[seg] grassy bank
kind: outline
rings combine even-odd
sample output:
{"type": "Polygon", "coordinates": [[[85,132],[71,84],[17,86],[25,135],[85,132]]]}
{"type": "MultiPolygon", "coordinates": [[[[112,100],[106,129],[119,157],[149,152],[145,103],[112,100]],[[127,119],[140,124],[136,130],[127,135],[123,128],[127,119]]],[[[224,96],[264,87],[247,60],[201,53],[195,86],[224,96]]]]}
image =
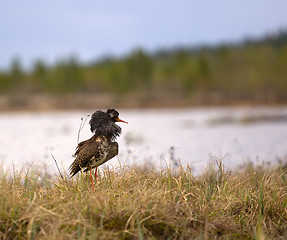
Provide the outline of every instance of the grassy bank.
{"type": "Polygon", "coordinates": [[[223,168],[219,164],[217,169],[212,169],[198,177],[194,177],[189,168],[175,170],[169,169],[159,172],[144,169],[123,167],[116,170],[101,170],[98,181],[95,185],[95,192],[91,187],[89,177],[83,174],[69,182],[67,180],[57,179],[33,169],[20,172],[16,171],[11,175],[2,171],[0,179],[0,239],[216,239],[282,239],[287,237],[287,184],[287,175],[284,168],[268,169],[250,167],[233,173],[224,173],[223,168]]]}

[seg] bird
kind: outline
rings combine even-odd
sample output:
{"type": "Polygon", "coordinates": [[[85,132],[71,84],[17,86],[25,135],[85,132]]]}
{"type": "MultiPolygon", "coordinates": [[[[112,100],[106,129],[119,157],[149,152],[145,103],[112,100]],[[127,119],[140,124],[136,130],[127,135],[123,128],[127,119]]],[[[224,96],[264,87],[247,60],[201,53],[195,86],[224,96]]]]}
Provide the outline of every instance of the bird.
{"type": "Polygon", "coordinates": [[[118,154],[118,143],[114,141],[120,136],[121,132],[121,127],[114,123],[119,122],[128,123],[125,121],[120,119],[118,111],[114,109],[108,109],[106,112],[99,110],[93,113],[89,122],[91,131],[94,135],[90,139],[80,142],[77,147],[74,155],[75,159],[69,168],[71,178],[78,173],[82,168],[84,172],[90,171],[91,182],[93,187],[92,172],[91,174],[93,168],[96,168],[95,175],[95,179],[97,179],[97,167],[101,165],[111,159],[118,154]]]}

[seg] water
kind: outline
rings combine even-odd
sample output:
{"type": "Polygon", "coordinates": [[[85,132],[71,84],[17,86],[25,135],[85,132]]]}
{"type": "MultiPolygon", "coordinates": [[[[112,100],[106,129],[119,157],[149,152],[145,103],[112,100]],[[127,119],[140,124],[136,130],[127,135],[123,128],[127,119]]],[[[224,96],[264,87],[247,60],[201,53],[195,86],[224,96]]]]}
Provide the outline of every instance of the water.
{"type": "MultiPolygon", "coordinates": [[[[111,160],[106,164],[117,166],[121,161],[121,164],[139,164],[146,163],[157,168],[164,167],[170,162],[172,146],[174,150],[173,163],[179,159],[183,165],[190,164],[196,172],[201,172],[213,156],[224,157],[224,163],[229,170],[249,161],[259,164],[263,162],[277,163],[278,158],[286,158],[287,150],[287,123],[286,118],[266,118],[266,116],[287,116],[287,107],[267,108],[260,108],[201,108],[154,110],[120,110],[120,117],[130,124],[118,123],[122,128],[123,133],[118,140],[120,147],[120,153],[118,157],[111,160]]],[[[0,159],[5,168],[10,168],[14,164],[15,168],[20,168],[28,162],[40,166],[45,165],[52,171],[56,170],[51,154],[55,156],[61,168],[67,169],[74,159],[72,155],[77,145],[78,133],[82,118],[87,120],[80,134],[80,141],[91,137],[88,123],[89,117],[86,116],[93,111],[76,111],[68,112],[0,113],[1,134],[0,139],[0,159]]]]}

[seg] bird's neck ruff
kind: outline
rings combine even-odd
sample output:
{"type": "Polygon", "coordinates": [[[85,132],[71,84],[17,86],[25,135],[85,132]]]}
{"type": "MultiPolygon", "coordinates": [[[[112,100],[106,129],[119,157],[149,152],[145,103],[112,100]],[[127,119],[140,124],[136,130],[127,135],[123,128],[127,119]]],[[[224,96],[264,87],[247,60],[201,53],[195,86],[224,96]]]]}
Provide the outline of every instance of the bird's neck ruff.
{"type": "Polygon", "coordinates": [[[112,141],[116,139],[116,138],[120,136],[121,132],[121,128],[117,125],[116,124],[110,125],[111,124],[106,124],[106,126],[97,128],[94,132],[97,136],[101,136],[101,135],[105,136],[112,141]]]}
{"type": "Polygon", "coordinates": [[[95,135],[100,136],[105,136],[111,141],[115,140],[116,138],[120,136],[121,132],[121,128],[117,125],[115,123],[110,117],[108,114],[102,111],[98,111],[94,113],[93,114],[90,121],[91,129],[91,131],[95,133],[95,135]]]}

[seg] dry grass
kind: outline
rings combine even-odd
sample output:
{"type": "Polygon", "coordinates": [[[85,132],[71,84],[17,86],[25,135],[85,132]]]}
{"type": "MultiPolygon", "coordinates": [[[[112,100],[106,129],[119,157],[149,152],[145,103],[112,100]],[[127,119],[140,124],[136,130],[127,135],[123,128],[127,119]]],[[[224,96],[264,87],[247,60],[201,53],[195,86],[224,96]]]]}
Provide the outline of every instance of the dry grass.
{"type": "Polygon", "coordinates": [[[189,168],[180,168],[176,171],[169,169],[159,172],[135,168],[123,168],[116,170],[103,169],[100,173],[98,182],[95,186],[95,191],[92,190],[89,177],[84,174],[80,175],[68,184],[67,180],[55,179],[46,174],[33,170],[22,172],[14,172],[13,176],[2,172],[0,178],[0,239],[169,239],[287,239],[287,175],[283,168],[269,170],[257,168],[249,168],[242,171],[225,174],[222,165],[218,164],[218,169],[212,169],[197,178],[193,177],[189,168]]]}

